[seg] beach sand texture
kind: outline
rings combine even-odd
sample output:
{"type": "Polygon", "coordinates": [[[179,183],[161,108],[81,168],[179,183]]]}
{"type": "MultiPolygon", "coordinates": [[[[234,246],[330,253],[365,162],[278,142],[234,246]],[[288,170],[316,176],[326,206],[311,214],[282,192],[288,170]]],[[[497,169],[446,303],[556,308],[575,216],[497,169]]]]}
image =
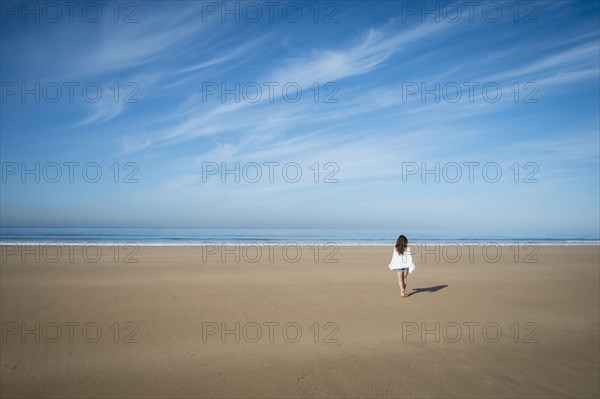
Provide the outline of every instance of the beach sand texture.
{"type": "MultiPolygon", "coordinates": [[[[448,260],[454,256],[434,249],[425,259],[418,252],[415,256],[416,270],[408,279],[409,298],[400,299],[396,274],[388,270],[392,247],[372,246],[310,249],[304,246],[297,262],[286,261],[279,246],[253,263],[254,253],[230,253],[223,263],[220,252],[209,256],[202,247],[141,247],[133,257],[139,263],[123,263],[124,257],[104,248],[99,262],[86,261],[77,250],[71,261],[65,254],[55,264],[29,254],[24,263],[19,255],[22,248],[4,246],[0,274],[0,317],[2,324],[0,397],[88,398],[93,397],[177,397],[268,398],[315,397],[321,398],[382,397],[498,398],[555,397],[597,398],[600,394],[600,247],[590,246],[541,246],[535,255],[528,249],[517,254],[506,246],[496,263],[477,246],[454,262],[448,260]]],[[[293,247],[287,260],[296,258],[293,247]]]]}

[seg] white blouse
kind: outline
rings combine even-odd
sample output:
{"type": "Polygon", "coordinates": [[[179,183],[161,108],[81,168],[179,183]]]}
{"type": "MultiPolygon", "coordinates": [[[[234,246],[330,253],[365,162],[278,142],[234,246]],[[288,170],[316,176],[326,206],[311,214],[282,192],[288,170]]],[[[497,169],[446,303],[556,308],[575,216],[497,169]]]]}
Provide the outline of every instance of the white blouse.
{"type": "Polygon", "coordinates": [[[414,272],[415,267],[410,250],[407,246],[403,254],[404,255],[399,255],[394,246],[392,259],[388,267],[390,270],[394,270],[404,268],[408,268],[410,273],[414,272]]]}

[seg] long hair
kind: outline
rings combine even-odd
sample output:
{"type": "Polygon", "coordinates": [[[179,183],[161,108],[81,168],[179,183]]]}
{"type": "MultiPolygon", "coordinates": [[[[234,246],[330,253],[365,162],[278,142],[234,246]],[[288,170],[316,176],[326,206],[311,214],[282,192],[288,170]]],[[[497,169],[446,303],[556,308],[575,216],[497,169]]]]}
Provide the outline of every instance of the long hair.
{"type": "Polygon", "coordinates": [[[404,235],[400,235],[397,240],[396,243],[395,248],[399,255],[403,255],[408,245],[408,240],[404,235]]]}

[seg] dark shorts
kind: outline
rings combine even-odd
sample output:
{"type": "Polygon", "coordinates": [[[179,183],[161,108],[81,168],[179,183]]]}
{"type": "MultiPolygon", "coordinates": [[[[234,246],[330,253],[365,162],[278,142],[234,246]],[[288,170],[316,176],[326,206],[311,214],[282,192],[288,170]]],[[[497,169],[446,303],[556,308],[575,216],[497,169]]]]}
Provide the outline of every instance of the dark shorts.
{"type": "Polygon", "coordinates": [[[402,268],[400,269],[394,269],[394,271],[399,272],[408,272],[409,270],[409,268],[402,268]]]}

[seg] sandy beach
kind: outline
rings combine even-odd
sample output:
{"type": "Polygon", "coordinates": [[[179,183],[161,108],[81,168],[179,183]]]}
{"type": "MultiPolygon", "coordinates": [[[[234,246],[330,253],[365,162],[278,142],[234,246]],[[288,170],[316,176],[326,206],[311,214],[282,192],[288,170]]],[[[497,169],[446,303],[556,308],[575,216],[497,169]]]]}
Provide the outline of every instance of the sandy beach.
{"type": "Polygon", "coordinates": [[[408,277],[409,298],[401,299],[395,273],[388,270],[392,247],[293,247],[284,252],[283,247],[257,248],[176,247],[100,248],[102,254],[82,253],[82,247],[44,249],[3,246],[0,270],[2,340],[0,397],[7,398],[177,397],[256,398],[442,397],[529,398],[549,397],[596,398],[599,394],[600,252],[598,246],[583,246],[542,246],[533,249],[503,247],[501,256],[477,247],[463,247],[459,257],[455,248],[439,248],[415,253],[416,271],[408,277]]]}

